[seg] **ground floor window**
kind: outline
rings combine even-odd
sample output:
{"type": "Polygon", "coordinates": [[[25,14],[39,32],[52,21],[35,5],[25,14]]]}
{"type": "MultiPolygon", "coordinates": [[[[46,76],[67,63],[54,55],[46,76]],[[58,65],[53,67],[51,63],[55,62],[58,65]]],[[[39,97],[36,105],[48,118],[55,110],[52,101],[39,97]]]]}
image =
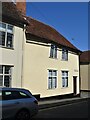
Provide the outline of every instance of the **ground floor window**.
{"type": "Polygon", "coordinates": [[[48,70],[48,89],[52,89],[57,87],[57,70],[48,70]]]}
{"type": "Polygon", "coordinates": [[[2,87],[6,86],[4,87],[10,87],[11,79],[11,68],[13,67],[5,65],[0,65],[0,86],[4,86],[2,87]]]}
{"type": "Polygon", "coordinates": [[[62,87],[68,87],[68,71],[62,71],[62,87]]]}

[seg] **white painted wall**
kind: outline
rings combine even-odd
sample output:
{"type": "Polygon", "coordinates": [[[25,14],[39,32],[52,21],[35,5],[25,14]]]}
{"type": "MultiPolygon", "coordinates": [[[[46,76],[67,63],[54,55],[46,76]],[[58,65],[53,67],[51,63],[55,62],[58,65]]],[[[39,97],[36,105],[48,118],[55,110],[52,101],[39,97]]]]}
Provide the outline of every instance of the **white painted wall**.
{"type": "Polygon", "coordinates": [[[21,28],[14,26],[14,49],[0,48],[0,57],[1,55],[0,61],[0,65],[11,65],[13,66],[12,71],[12,76],[11,87],[21,87],[29,89],[32,93],[33,94],[40,94],[42,98],[43,97],[46,97],[60,95],[68,94],[73,93],[73,76],[77,76],[77,95],[79,92],[79,66],[78,55],[74,54],[69,52],[68,57],[69,58],[68,61],[62,61],[61,57],[62,55],[61,49],[58,50],[58,59],[53,59],[49,58],[50,48],[50,44],[45,44],[49,46],[36,45],[38,44],[36,44],[26,43],[26,39],[25,34],[22,28],[21,28]],[[55,89],[48,89],[48,69],[58,70],[57,83],[57,88],[55,89]],[[69,72],[68,82],[69,86],[66,88],[62,88],[62,80],[61,71],[64,70],[68,70],[69,72]]]}
{"type": "Polygon", "coordinates": [[[79,64],[78,55],[73,54],[69,52],[68,56],[69,60],[67,61],[62,61],[61,57],[62,55],[62,53],[59,49],[58,52],[58,59],[53,59],[49,58],[50,49],[50,45],[48,46],[36,45],[38,44],[25,43],[24,50],[23,73],[23,87],[28,89],[34,94],[40,94],[42,98],[43,97],[46,97],[58,95],[68,94],[73,93],[73,76],[77,76],[77,95],[79,92],[79,64]],[[57,88],[55,89],[48,89],[48,69],[58,70],[57,88]],[[62,88],[62,79],[61,70],[68,70],[69,72],[69,77],[68,81],[69,86],[66,88],[62,88]]]}
{"type": "Polygon", "coordinates": [[[14,36],[13,40],[14,44],[14,49],[10,49],[2,47],[4,48],[1,48],[0,46],[0,65],[8,65],[13,66],[12,69],[12,74],[11,87],[21,87],[21,81],[22,67],[22,46],[24,38],[23,35],[24,34],[23,29],[18,27],[14,26],[14,36]]]}
{"type": "Polygon", "coordinates": [[[90,91],[90,72],[89,74],[90,70],[90,64],[85,64],[87,65],[80,65],[80,70],[81,84],[81,90],[86,90],[90,91]]]}

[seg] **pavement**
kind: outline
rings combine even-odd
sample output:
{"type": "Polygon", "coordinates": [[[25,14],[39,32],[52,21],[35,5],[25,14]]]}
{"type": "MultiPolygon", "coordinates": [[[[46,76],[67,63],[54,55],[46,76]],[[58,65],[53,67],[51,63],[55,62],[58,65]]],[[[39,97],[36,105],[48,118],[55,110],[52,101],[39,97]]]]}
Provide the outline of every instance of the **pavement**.
{"type": "Polygon", "coordinates": [[[39,106],[39,110],[42,109],[46,109],[47,108],[59,106],[68,104],[72,104],[72,103],[84,101],[90,99],[88,98],[74,97],[72,98],[58,99],[42,100],[38,101],[39,106]]]}

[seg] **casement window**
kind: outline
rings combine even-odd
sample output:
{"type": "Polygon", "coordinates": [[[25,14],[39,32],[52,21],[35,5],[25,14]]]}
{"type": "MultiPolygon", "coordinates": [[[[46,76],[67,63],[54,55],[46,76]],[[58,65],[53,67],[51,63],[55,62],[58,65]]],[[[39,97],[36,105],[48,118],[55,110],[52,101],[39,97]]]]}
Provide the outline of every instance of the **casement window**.
{"type": "Polygon", "coordinates": [[[57,58],[57,46],[56,46],[52,44],[51,46],[50,53],[50,58],[57,58]]]}
{"type": "Polygon", "coordinates": [[[62,71],[62,87],[68,87],[68,71],[62,71]]]}
{"type": "Polygon", "coordinates": [[[67,62],[68,58],[68,50],[64,49],[62,49],[62,60],[66,60],[67,62]]]}
{"type": "Polygon", "coordinates": [[[48,89],[53,89],[57,87],[57,70],[48,70],[48,89]]]}
{"type": "Polygon", "coordinates": [[[0,46],[9,48],[13,48],[13,26],[2,22],[0,22],[0,46]]]}
{"type": "Polygon", "coordinates": [[[0,86],[1,86],[5,87],[3,86],[10,87],[10,82],[11,84],[10,80],[11,82],[11,66],[6,66],[0,65],[0,86]]]}

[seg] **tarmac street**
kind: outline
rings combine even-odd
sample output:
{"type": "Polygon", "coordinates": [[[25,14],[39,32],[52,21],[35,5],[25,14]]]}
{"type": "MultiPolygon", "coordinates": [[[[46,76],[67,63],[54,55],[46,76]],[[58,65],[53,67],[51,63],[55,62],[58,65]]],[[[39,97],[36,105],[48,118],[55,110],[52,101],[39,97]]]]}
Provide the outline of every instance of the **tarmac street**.
{"type": "Polygon", "coordinates": [[[41,119],[46,118],[44,119],[51,118],[87,118],[88,119],[89,106],[90,100],[90,99],[88,100],[86,100],[74,103],[68,104],[63,105],[49,108],[41,109],[40,109],[38,114],[34,117],[33,118],[32,120],[41,119]]]}
{"type": "MultiPolygon", "coordinates": [[[[80,118],[78,119],[82,118],[80,119],[84,118],[88,120],[89,120],[90,103],[90,98],[72,98],[68,99],[58,100],[54,100],[40,101],[39,104],[39,110],[38,114],[31,119],[32,120],[41,120],[45,119],[43,120],[50,118],[50,120],[52,119],[57,120],[55,119],[60,119],[60,120],[62,119],[69,118],[73,119],[71,118],[77,118],[75,119],[80,118]]],[[[13,119],[5,119],[8,120],[15,120],[13,119]]]]}

